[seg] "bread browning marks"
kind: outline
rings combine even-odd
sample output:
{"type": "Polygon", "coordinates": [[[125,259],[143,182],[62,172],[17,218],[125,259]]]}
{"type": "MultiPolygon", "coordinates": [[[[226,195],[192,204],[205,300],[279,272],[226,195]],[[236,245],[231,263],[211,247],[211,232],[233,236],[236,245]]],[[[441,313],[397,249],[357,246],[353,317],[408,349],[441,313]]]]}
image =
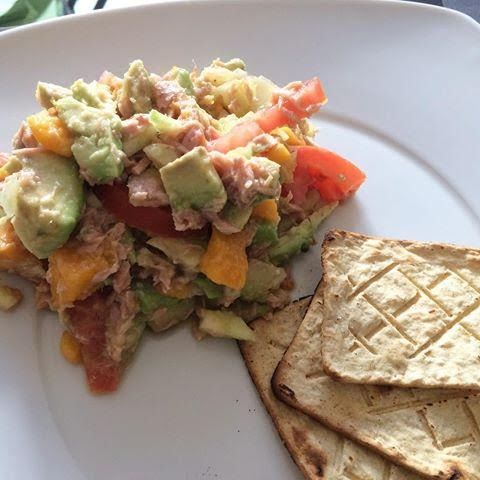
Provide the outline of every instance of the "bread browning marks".
{"type": "Polygon", "coordinates": [[[373,449],[395,463],[403,465],[432,480],[450,480],[455,479],[480,480],[480,451],[479,440],[480,400],[477,396],[464,391],[429,389],[382,388],[336,382],[323,373],[320,354],[321,338],[319,330],[322,322],[322,294],[318,290],[307,313],[292,342],[277,368],[272,379],[272,390],[283,401],[340,433],[373,449]],[[286,387],[292,393],[285,396],[286,387]]]}
{"type": "MultiPolygon", "coordinates": [[[[308,305],[309,298],[294,303],[272,316],[256,320],[249,324],[256,332],[257,342],[239,343],[246,364],[262,400],[274,423],[282,440],[293,459],[307,479],[321,480],[419,480],[419,477],[391,464],[376,454],[350,441],[328,429],[305,415],[293,409],[276,399],[270,387],[270,380],[274,370],[293,337],[308,305]]],[[[286,388],[285,395],[293,395],[286,388]]]]}

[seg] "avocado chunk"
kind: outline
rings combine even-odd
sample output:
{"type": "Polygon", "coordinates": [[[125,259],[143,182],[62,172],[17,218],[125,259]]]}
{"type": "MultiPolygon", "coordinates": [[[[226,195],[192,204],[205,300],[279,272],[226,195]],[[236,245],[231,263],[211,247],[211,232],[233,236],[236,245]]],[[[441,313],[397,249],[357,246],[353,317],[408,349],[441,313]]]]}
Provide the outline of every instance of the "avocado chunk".
{"type": "Polygon", "coordinates": [[[198,314],[200,319],[198,328],[201,331],[215,337],[222,337],[233,338],[238,340],[255,341],[255,334],[248,326],[243,319],[231,312],[214,310],[201,309],[198,314]]]}
{"type": "Polygon", "coordinates": [[[80,168],[80,172],[90,184],[108,183],[122,174],[126,157],[122,150],[121,133],[121,122],[119,117],[114,113],[87,105],[72,97],[65,97],[54,103],[60,117],[74,134],[75,138],[72,148],[72,152],[80,168]]]}
{"type": "Polygon", "coordinates": [[[284,235],[280,237],[278,243],[273,246],[269,249],[268,255],[271,262],[276,265],[283,265],[293,256],[297,254],[301,251],[307,251],[314,242],[314,235],[316,230],[320,224],[332,211],[336,207],[337,203],[333,203],[324,206],[304,220],[300,224],[290,228],[284,235]]]}
{"type": "Polygon", "coordinates": [[[120,92],[119,99],[119,103],[122,107],[120,110],[125,117],[129,117],[136,113],[148,113],[152,108],[152,100],[151,102],[152,90],[149,75],[142,61],[136,60],[131,63],[129,68],[124,76],[123,85],[120,92]]]}
{"type": "Polygon", "coordinates": [[[155,167],[159,169],[178,158],[175,148],[169,145],[161,143],[152,143],[144,147],[143,150],[147,157],[152,162],[155,167]]]}
{"type": "Polygon", "coordinates": [[[67,96],[72,95],[72,91],[70,89],[50,83],[42,82],[38,82],[35,95],[38,102],[41,106],[47,109],[53,107],[55,102],[61,98],[67,96]]]}
{"type": "Polygon", "coordinates": [[[194,298],[180,299],[175,298],[159,293],[151,284],[144,282],[137,282],[134,286],[134,290],[139,304],[140,310],[146,316],[148,325],[153,331],[158,332],[166,329],[188,318],[193,311],[195,304],[194,298]]]}
{"type": "Polygon", "coordinates": [[[116,110],[116,105],[113,99],[109,88],[107,85],[99,83],[95,81],[88,84],[80,79],[75,82],[71,87],[73,98],[83,103],[88,106],[96,108],[115,114],[116,110]]]}
{"type": "Polygon", "coordinates": [[[268,294],[271,290],[277,289],[286,277],[286,273],[284,269],[273,265],[270,263],[254,259],[250,259],[249,264],[246,282],[241,292],[241,299],[252,302],[266,302],[268,294]]]}
{"type": "Polygon", "coordinates": [[[143,114],[137,114],[131,118],[123,121],[121,126],[125,126],[128,122],[134,128],[123,128],[122,140],[124,153],[129,157],[131,156],[153,142],[156,138],[156,130],[150,122],[149,117],[143,114]]]}
{"type": "Polygon", "coordinates": [[[181,265],[186,271],[198,271],[198,267],[201,259],[206,249],[206,242],[199,240],[190,240],[179,238],[174,238],[157,236],[147,241],[148,244],[162,251],[173,263],[181,265]]]}
{"type": "Polygon", "coordinates": [[[224,289],[223,286],[217,284],[212,281],[206,277],[202,273],[195,278],[194,283],[201,289],[205,295],[209,300],[216,300],[222,297],[224,293],[224,289]]]}
{"type": "Polygon", "coordinates": [[[186,299],[178,300],[178,303],[170,307],[159,308],[149,317],[147,322],[149,327],[155,332],[161,332],[187,319],[193,312],[195,305],[194,298],[188,298],[186,299]]]}
{"type": "Polygon", "coordinates": [[[150,284],[146,282],[137,282],[134,286],[134,291],[140,307],[140,311],[145,314],[149,314],[159,308],[169,308],[177,304],[181,300],[164,295],[159,292],[150,284]]]}
{"type": "Polygon", "coordinates": [[[8,176],[2,184],[0,192],[0,205],[11,220],[17,234],[25,247],[37,257],[41,259],[46,258],[56,249],[63,245],[68,239],[82,214],[84,203],[83,183],[79,176],[77,166],[73,160],[51,153],[17,154],[22,166],[21,170],[8,176]]]}
{"type": "Polygon", "coordinates": [[[228,234],[239,232],[244,228],[250,218],[253,208],[250,206],[239,206],[227,201],[226,205],[219,214],[217,219],[213,221],[213,225],[221,232],[228,234]]]}
{"type": "Polygon", "coordinates": [[[182,211],[198,211],[219,212],[225,204],[227,199],[225,188],[204,147],[197,147],[176,160],[169,163],[160,169],[160,173],[173,210],[174,220],[176,220],[175,215],[182,211]]]}
{"type": "Polygon", "coordinates": [[[159,135],[175,136],[179,134],[184,128],[183,122],[179,120],[159,112],[156,110],[152,110],[149,116],[152,124],[155,128],[159,135]]]}
{"type": "Polygon", "coordinates": [[[276,244],[278,241],[278,226],[271,222],[265,221],[261,221],[257,224],[257,228],[252,243],[255,245],[267,245],[276,244]]]}

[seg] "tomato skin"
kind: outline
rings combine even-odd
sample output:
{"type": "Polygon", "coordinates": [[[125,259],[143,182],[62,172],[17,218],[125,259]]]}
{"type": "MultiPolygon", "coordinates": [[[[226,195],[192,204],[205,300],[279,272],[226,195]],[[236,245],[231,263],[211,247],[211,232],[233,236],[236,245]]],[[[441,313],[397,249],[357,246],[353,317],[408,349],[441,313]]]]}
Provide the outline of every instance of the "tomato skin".
{"type": "Polygon", "coordinates": [[[110,358],[106,350],[106,322],[111,306],[107,294],[101,291],[97,291],[87,298],[81,301],[75,302],[74,306],[66,310],[67,323],[72,334],[81,344],[82,359],[89,387],[93,393],[109,393],[117,390],[120,380],[122,369],[122,365],[110,358]]]}
{"type": "Polygon", "coordinates": [[[304,177],[307,170],[311,178],[310,186],[318,190],[324,201],[329,202],[344,200],[353,194],[361,185],[365,180],[366,176],[358,167],[339,155],[324,148],[317,146],[301,146],[296,149],[297,168],[295,172],[295,178],[297,178],[297,169],[299,169],[299,179],[304,177]]]}
{"type": "Polygon", "coordinates": [[[207,149],[226,153],[231,150],[238,147],[244,146],[260,134],[270,132],[276,128],[287,125],[292,126],[296,125],[300,119],[308,117],[320,108],[320,106],[326,103],[327,98],[319,79],[315,77],[304,82],[297,82],[285,93],[272,99],[274,104],[270,107],[258,111],[252,120],[241,123],[235,126],[230,132],[207,144],[207,149]]]}
{"type": "Polygon", "coordinates": [[[283,108],[275,104],[274,106],[264,109],[258,112],[255,116],[255,120],[256,122],[264,132],[270,132],[276,128],[282,126],[288,125],[289,126],[294,126],[298,121],[295,115],[283,108]]]}
{"type": "Polygon", "coordinates": [[[100,394],[113,392],[117,390],[119,385],[122,371],[120,364],[114,361],[104,354],[106,352],[99,352],[96,348],[89,345],[82,345],[82,358],[86,374],[89,387],[92,393],[100,394]]]}
{"type": "Polygon", "coordinates": [[[304,82],[294,83],[291,89],[292,93],[280,96],[279,100],[279,104],[284,108],[301,118],[309,117],[328,101],[322,85],[318,77],[315,77],[304,82]]]}
{"type": "Polygon", "coordinates": [[[226,153],[231,150],[246,145],[257,136],[263,133],[263,131],[256,121],[252,121],[241,123],[233,127],[231,131],[215,140],[209,142],[208,146],[209,150],[214,150],[222,153],[226,153]]]}
{"type": "Polygon", "coordinates": [[[128,186],[121,184],[115,183],[112,185],[98,185],[93,188],[94,192],[106,209],[119,220],[131,227],[135,228],[144,232],[151,236],[155,236],[159,235],[171,237],[189,237],[203,232],[202,230],[196,231],[176,231],[174,224],[170,207],[134,207],[129,200],[128,186]]]}

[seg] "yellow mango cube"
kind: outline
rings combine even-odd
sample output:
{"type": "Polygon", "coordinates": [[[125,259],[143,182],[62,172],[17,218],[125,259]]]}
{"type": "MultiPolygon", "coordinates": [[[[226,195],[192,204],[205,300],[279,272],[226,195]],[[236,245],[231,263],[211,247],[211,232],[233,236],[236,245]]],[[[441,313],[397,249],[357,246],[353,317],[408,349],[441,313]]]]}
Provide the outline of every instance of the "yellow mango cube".
{"type": "Polygon", "coordinates": [[[53,108],[51,112],[44,110],[27,118],[27,122],[31,130],[33,135],[38,142],[47,149],[65,157],[72,157],[71,149],[73,142],[73,136],[64,123],[56,114],[53,108]]]}
{"type": "Polygon", "coordinates": [[[248,261],[246,251],[246,247],[248,238],[248,234],[244,231],[227,235],[219,231],[213,226],[211,236],[207,249],[200,262],[200,271],[206,275],[209,279],[218,284],[227,286],[235,290],[241,290],[245,284],[248,270],[248,261]]]}

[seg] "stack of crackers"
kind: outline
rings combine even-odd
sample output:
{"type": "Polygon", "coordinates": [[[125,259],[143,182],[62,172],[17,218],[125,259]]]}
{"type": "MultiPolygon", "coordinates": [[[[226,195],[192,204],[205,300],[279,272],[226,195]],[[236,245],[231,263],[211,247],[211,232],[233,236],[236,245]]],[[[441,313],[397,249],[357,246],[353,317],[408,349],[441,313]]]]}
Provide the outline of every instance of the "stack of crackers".
{"type": "Polygon", "coordinates": [[[425,478],[439,480],[480,479],[480,318],[480,250],[447,245],[380,239],[334,229],[326,235],[322,250],[323,279],[314,296],[293,303],[272,316],[256,320],[249,325],[256,331],[257,342],[242,343],[241,349],[252,378],[286,446],[307,479],[382,480],[409,480],[425,478]]]}

